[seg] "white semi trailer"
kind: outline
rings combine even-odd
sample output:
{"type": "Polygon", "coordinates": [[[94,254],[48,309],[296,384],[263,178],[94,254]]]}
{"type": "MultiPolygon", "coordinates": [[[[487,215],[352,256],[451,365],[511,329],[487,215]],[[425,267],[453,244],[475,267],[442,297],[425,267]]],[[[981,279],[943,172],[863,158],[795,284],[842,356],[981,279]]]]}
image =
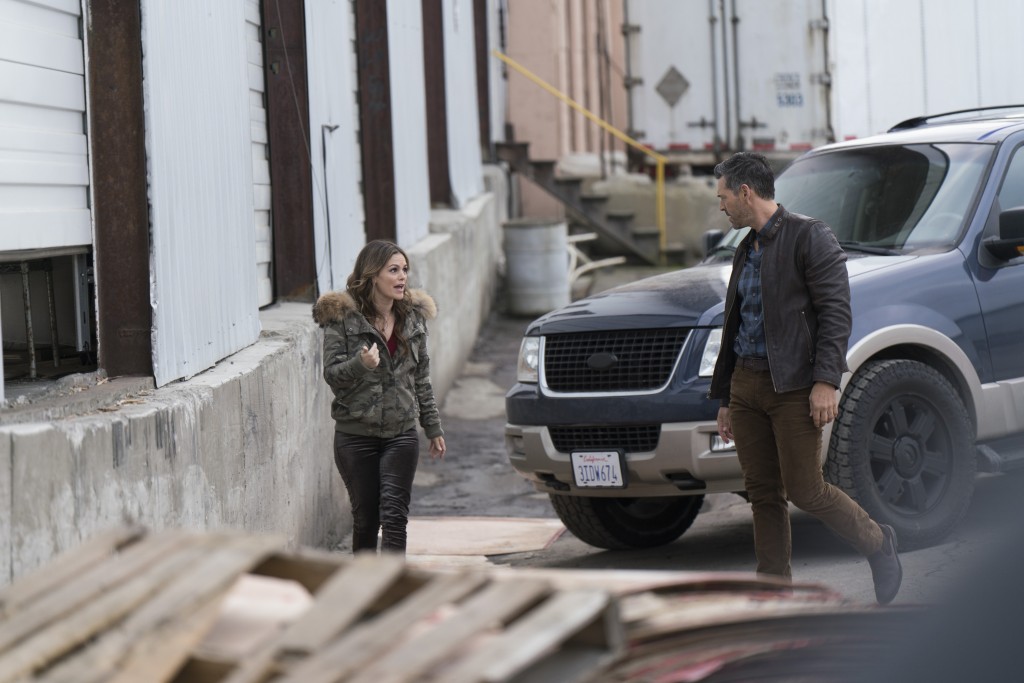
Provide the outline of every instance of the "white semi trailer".
{"type": "Polygon", "coordinates": [[[1024,103],[1024,2],[1013,0],[625,0],[627,59],[625,67],[631,134],[674,161],[707,168],[736,150],[758,150],[782,163],[817,145],[879,133],[908,118],[941,112],[1024,103]]]}

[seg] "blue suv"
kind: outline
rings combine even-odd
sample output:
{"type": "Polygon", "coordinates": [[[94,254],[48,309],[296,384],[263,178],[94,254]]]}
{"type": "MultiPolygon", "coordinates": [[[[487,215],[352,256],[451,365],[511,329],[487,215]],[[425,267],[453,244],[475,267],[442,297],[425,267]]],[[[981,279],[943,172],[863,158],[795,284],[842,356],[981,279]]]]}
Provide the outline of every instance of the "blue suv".
{"type": "MultiPolygon", "coordinates": [[[[909,120],[878,136],[820,147],[795,160],[776,180],[776,199],[789,210],[826,220],[848,254],[853,322],[838,418],[823,434],[823,467],[827,478],[857,500],[877,522],[893,525],[903,545],[920,547],[941,541],[966,513],[978,471],[997,472],[1024,460],[1024,107],[952,113],[909,120]]],[[[693,523],[706,493],[743,492],[742,475],[733,445],[716,434],[717,404],[706,397],[718,350],[732,255],[744,231],[732,231],[717,242],[701,265],[631,283],[581,300],[532,321],[522,342],[516,385],[506,395],[506,447],[512,467],[549,495],[554,509],[570,531],[586,543],[609,549],[656,546],[674,541],[693,523]]]]}

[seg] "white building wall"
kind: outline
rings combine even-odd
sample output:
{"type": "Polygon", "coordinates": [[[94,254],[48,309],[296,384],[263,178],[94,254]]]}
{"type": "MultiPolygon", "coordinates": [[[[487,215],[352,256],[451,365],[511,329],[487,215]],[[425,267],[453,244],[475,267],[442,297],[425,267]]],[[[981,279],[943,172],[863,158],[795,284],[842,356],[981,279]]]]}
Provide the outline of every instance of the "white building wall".
{"type": "Polygon", "coordinates": [[[445,81],[447,128],[450,180],[456,208],[461,208],[471,199],[483,192],[482,159],[480,151],[475,52],[475,39],[473,5],[472,0],[451,0],[443,3],[445,81]]]}
{"type": "Polygon", "coordinates": [[[359,251],[366,241],[365,218],[361,186],[361,154],[359,142],[359,113],[356,96],[357,84],[357,63],[354,44],[354,18],[351,0],[322,0],[306,4],[306,36],[311,170],[313,182],[313,214],[317,281],[320,292],[342,289],[359,251]]]}
{"type": "Polygon", "coordinates": [[[152,238],[151,297],[154,320],[153,338],[155,379],[158,386],[198,373],[228,355],[254,342],[260,334],[255,267],[253,164],[244,0],[232,0],[213,3],[202,0],[142,0],[143,82],[152,238]]]}
{"type": "Polygon", "coordinates": [[[501,17],[503,12],[507,18],[507,0],[489,0],[488,5],[488,54],[489,76],[491,142],[505,141],[505,126],[507,122],[507,85],[505,81],[503,65],[501,61],[490,54],[494,49],[503,49],[501,17]]]}
{"type": "Polygon", "coordinates": [[[409,247],[429,234],[430,209],[429,180],[426,135],[426,112],[422,14],[420,3],[401,0],[387,0],[389,65],[395,176],[396,230],[398,245],[409,247]]]}

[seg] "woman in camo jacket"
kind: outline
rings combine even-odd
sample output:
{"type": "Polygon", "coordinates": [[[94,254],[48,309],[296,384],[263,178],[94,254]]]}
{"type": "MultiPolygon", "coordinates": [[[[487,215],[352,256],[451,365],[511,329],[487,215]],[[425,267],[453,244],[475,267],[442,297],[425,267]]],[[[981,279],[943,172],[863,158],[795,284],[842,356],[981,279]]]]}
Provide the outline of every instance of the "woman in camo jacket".
{"type": "Polygon", "coordinates": [[[432,458],[443,458],[446,448],[430,378],[426,322],[437,314],[435,303],[424,291],[407,289],[409,266],[406,253],[392,242],[378,240],[368,243],[358,255],[345,292],[330,292],[320,297],[313,309],[313,318],[324,330],[324,377],[335,394],[331,412],[336,424],[334,446],[336,464],[348,491],[353,515],[353,552],[377,549],[377,530],[381,530],[381,551],[404,553],[411,490],[419,455],[417,420],[430,441],[429,451],[432,458]]]}

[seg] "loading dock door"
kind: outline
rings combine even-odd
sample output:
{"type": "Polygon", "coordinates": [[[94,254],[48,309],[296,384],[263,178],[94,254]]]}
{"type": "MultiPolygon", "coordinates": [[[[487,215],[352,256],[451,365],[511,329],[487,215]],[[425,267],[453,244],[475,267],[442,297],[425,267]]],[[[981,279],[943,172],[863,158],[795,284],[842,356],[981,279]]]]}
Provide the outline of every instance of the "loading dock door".
{"type": "MultiPolygon", "coordinates": [[[[86,253],[92,244],[89,202],[88,146],[85,119],[85,82],[80,0],[3,0],[0,4],[0,263],[25,262],[54,256],[86,253]]],[[[0,277],[0,297],[8,302],[0,335],[6,341],[26,342],[30,335],[20,324],[26,312],[18,309],[25,294],[18,277],[0,277]]],[[[0,355],[0,401],[4,400],[3,361],[0,355]]],[[[81,315],[75,314],[80,349],[83,336],[81,315]]],[[[46,298],[30,283],[28,291],[41,301],[46,298]]]]}
{"type": "Polygon", "coordinates": [[[254,221],[256,252],[258,302],[261,307],[273,303],[273,250],[271,208],[271,186],[267,123],[261,16],[258,0],[246,0],[246,37],[250,100],[254,197],[254,221]]]}
{"type": "Polygon", "coordinates": [[[51,250],[92,245],[88,196],[88,164],[85,122],[85,94],[83,45],[80,35],[80,0],[49,0],[29,3],[16,0],[0,3],[0,174],[0,253],[25,250],[51,250]]]}

